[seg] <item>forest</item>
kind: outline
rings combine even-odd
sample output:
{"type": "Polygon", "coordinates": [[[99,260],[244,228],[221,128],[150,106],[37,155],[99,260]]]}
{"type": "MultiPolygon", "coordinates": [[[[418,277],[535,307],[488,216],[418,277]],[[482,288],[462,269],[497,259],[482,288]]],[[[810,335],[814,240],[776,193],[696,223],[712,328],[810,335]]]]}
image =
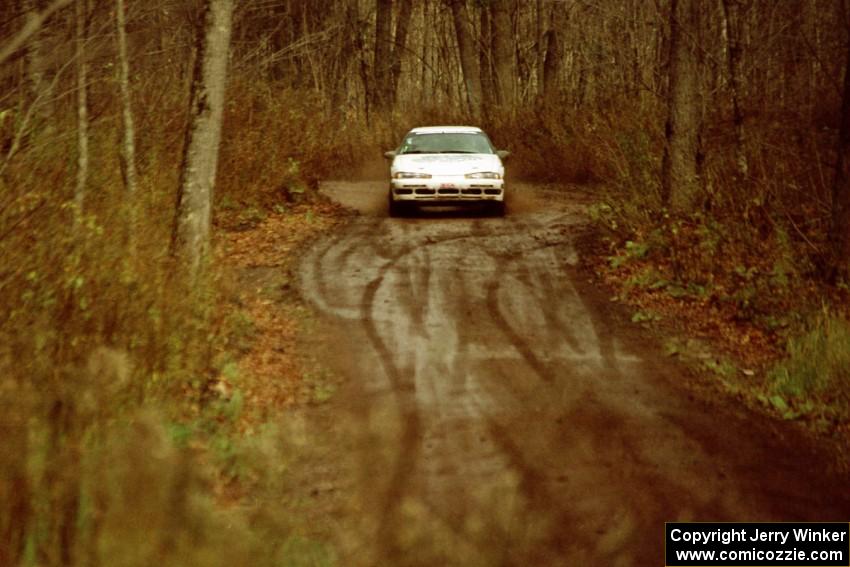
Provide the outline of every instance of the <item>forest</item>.
{"type": "MultiPolygon", "coordinates": [[[[331,565],[332,552],[296,533],[290,513],[270,505],[239,505],[239,495],[267,490],[280,455],[269,431],[277,416],[263,415],[248,432],[238,417],[243,400],[218,395],[221,376],[233,372],[249,322],[234,304],[235,282],[221,245],[230,234],[275,214],[311,219],[330,208],[318,191],[325,179],[356,179],[385,165],[380,156],[413,126],[462,123],[480,126],[510,154],[511,177],[548,186],[580,186],[595,197],[590,212],[600,276],[643,309],[678,309],[765,368],[763,381],[750,387],[770,411],[807,420],[827,435],[850,438],[850,1],[834,0],[9,0],[0,4],[0,432],[0,565],[331,565]]],[[[309,241],[325,228],[298,228],[309,241]]]]}

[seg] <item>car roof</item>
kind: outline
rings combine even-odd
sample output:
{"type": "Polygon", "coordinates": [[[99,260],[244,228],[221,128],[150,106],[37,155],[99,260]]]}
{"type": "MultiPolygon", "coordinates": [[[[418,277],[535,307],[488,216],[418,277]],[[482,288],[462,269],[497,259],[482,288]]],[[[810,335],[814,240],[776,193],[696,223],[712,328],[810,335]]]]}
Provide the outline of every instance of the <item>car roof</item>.
{"type": "Polygon", "coordinates": [[[482,133],[481,129],[477,127],[465,126],[431,126],[427,127],[421,127],[413,128],[408,134],[423,134],[446,133],[482,133]]]}

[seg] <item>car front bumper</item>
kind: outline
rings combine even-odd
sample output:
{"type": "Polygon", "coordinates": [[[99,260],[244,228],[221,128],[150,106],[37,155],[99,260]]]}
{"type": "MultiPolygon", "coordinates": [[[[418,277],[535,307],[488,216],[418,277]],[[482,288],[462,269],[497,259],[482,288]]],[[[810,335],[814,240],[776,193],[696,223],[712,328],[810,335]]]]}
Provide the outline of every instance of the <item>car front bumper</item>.
{"type": "Polygon", "coordinates": [[[390,188],[392,199],[396,201],[411,201],[427,203],[456,203],[490,201],[504,201],[504,179],[468,179],[464,177],[452,176],[444,176],[427,179],[392,179],[390,188]]]}

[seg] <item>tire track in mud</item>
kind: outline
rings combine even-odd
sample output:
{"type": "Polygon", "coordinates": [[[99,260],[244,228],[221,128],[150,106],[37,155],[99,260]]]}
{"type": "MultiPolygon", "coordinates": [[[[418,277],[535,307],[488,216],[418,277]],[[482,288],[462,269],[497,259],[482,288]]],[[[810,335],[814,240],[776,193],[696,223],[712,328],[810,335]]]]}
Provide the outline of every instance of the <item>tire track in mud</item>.
{"type": "Polygon", "coordinates": [[[482,397],[481,362],[471,353],[473,345],[482,344],[482,334],[491,335],[482,330],[479,272],[492,261],[488,255],[478,255],[478,240],[487,235],[487,228],[479,218],[470,223],[467,240],[443,240],[427,248],[436,260],[455,260],[451,266],[441,272],[425,302],[434,307],[428,314],[428,322],[440,334],[450,333],[452,338],[450,351],[433,368],[419,368],[417,377],[429,392],[418,400],[428,409],[420,475],[427,498],[422,502],[429,517],[452,535],[455,544],[475,551],[478,556],[490,552],[484,543],[466,533],[468,518],[476,513],[476,507],[469,493],[457,494],[458,486],[450,479],[461,473],[469,486],[477,486],[482,478],[490,482],[493,470],[502,470],[506,464],[486,437],[485,414],[490,403],[482,397]],[[446,314],[450,314],[451,329],[444,329],[446,314]],[[458,258],[459,246],[464,250],[463,259],[458,258]],[[458,461],[457,454],[466,456],[466,462],[458,461]]]}
{"type": "Polygon", "coordinates": [[[362,240],[368,233],[369,225],[365,224],[352,226],[352,233],[346,240],[346,244],[338,251],[334,250],[342,239],[343,235],[339,233],[328,238],[327,246],[322,247],[321,253],[316,255],[313,265],[314,273],[318,275],[315,279],[321,296],[329,306],[333,307],[334,296],[328,288],[328,283],[325,277],[324,265],[328,263],[328,255],[335,252],[335,261],[331,261],[332,265],[343,267],[347,264],[349,257],[362,246],[362,240]]]}
{"type": "MultiPolygon", "coordinates": [[[[511,341],[530,367],[548,382],[553,380],[551,373],[507,320],[498,305],[499,286],[508,264],[521,262],[524,254],[554,246],[565,241],[543,243],[523,240],[518,248],[513,240],[517,234],[533,232],[536,227],[512,219],[510,229],[494,231],[479,219],[474,219],[468,232],[444,235],[427,234],[423,235],[410,234],[410,226],[402,225],[403,235],[394,237],[384,221],[359,222],[350,230],[329,240],[314,257],[313,275],[325,305],[344,308],[346,304],[333,300],[334,293],[326,280],[326,274],[342,280],[346,277],[345,267],[349,257],[364,250],[372,250],[376,256],[388,259],[377,270],[377,274],[365,285],[359,308],[359,319],[389,381],[403,420],[400,449],[384,498],[383,512],[377,536],[390,557],[399,553],[394,540],[398,522],[398,506],[412,477],[416,471],[423,425],[416,399],[416,386],[402,370],[374,318],[375,301],[378,293],[391,275],[397,279],[394,291],[401,294],[398,302],[410,310],[411,332],[426,336],[423,326],[424,313],[428,311],[429,285],[431,277],[430,250],[437,247],[469,240],[472,247],[495,266],[486,285],[486,302],[490,318],[511,341]],[[424,257],[424,286],[413,293],[413,273],[417,266],[407,265],[417,252],[424,257]],[[408,238],[414,240],[395,250],[394,240],[408,238]],[[483,237],[497,244],[496,250],[483,244],[483,237]],[[407,282],[407,290],[399,290],[398,282],[407,282]],[[507,246],[500,239],[509,239],[507,246]]],[[[459,273],[452,292],[461,296],[456,304],[462,304],[468,295],[464,273],[459,273]]],[[[457,358],[461,365],[468,364],[468,340],[459,339],[457,358]]],[[[465,374],[462,368],[456,368],[454,375],[465,374]]],[[[453,519],[444,517],[451,524],[453,519]]]]}
{"type": "MultiPolygon", "coordinates": [[[[487,286],[487,304],[489,315],[532,370],[545,382],[553,382],[556,378],[547,366],[536,354],[528,341],[521,336],[510,323],[501,309],[499,295],[504,275],[511,273],[507,267],[526,259],[528,251],[523,256],[512,250],[506,250],[496,254],[488,252],[497,264],[495,274],[487,286]]],[[[525,276],[528,287],[534,289],[529,279],[530,275],[528,266],[523,263],[519,278],[520,282],[525,276]]],[[[529,231],[530,226],[511,220],[516,231],[529,231]]],[[[548,322],[554,319],[548,309],[541,308],[548,322]]],[[[562,331],[568,331],[559,324],[555,326],[562,331]]]]}
{"type": "Polygon", "coordinates": [[[514,329],[506,319],[501,310],[498,297],[500,286],[499,280],[492,280],[488,286],[487,291],[487,304],[490,315],[494,321],[528,365],[540,379],[546,382],[554,382],[554,377],[545,364],[539,359],[530,346],[514,329]]]}
{"type": "MultiPolygon", "coordinates": [[[[546,278],[552,275],[549,270],[532,278],[529,266],[524,262],[529,257],[517,254],[512,248],[496,251],[486,248],[479,238],[473,241],[476,250],[494,262],[495,267],[490,278],[485,284],[488,316],[530,367],[546,382],[551,382],[555,379],[547,366],[538,358],[529,344],[514,328],[500,308],[498,298],[501,283],[511,264],[519,264],[520,279],[533,293],[536,289],[535,284],[547,283],[542,288],[543,294],[535,293],[531,294],[544,316],[545,321],[566,334],[570,332],[565,323],[549,313],[545,306],[546,301],[551,304],[556,298],[555,286],[546,278]]],[[[570,539],[562,528],[574,522],[566,511],[553,503],[558,501],[546,487],[544,474],[529,464],[523,452],[503,427],[491,416],[481,416],[489,438],[493,440],[507,460],[506,464],[518,472],[520,479],[519,489],[538,510],[551,510],[554,522],[562,529],[547,529],[546,546],[565,549],[570,539]]],[[[518,551],[505,550],[506,564],[548,564],[541,562],[545,556],[537,552],[519,557],[513,557],[518,551]]],[[[440,516],[452,525],[459,534],[463,532],[462,520],[449,518],[444,513],[440,516]]],[[[530,226],[513,221],[514,229],[519,233],[530,231],[530,226]]],[[[477,221],[472,229],[476,237],[487,237],[477,221]]],[[[575,340],[567,340],[568,345],[581,355],[582,350],[575,340]]],[[[468,294],[463,288],[464,279],[460,278],[459,289],[455,290],[462,298],[468,294]]],[[[533,250],[546,249],[556,244],[549,243],[533,250]]],[[[460,341],[461,347],[468,346],[468,338],[460,341]]],[[[476,546],[481,543],[468,539],[470,545],[476,546]]],[[[566,244],[567,240],[562,238],[560,244],[566,244]]],[[[440,511],[434,510],[436,516],[440,511]]]]}
{"type": "Polygon", "coordinates": [[[364,214],[336,235],[330,235],[305,255],[300,276],[303,296],[331,318],[343,318],[358,358],[344,370],[364,385],[346,401],[357,408],[351,423],[366,435],[357,455],[366,474],[358,491],[367,494],[351,512],[371,518],[361,532],[378,559],[361,563],[348,556],[350,565],[530,565],[580,564],[643,565],[657,557],[657,544],[640,535],[666,518],[730,520],[746,517],[781,518],[777,511],[792,510],[802,519],[808,497],[800,489],[786,492],[796,504],[776,506],[770,497],[789,480],[806,478],[788,458],[790,472],[772,473],[769,488],[757,488],[754,456],[767,454],[756,439],[741,441],[742,455],[722,440],[752,433],[747,423],[709,414],[666,385],[677,367],[621,324],[604,296],[581,278],[572,242],[578,218],[567,206],[519,214],[496,220],[437,214],[432,218],[392,219],[364,214]]]}
{"type": "MultiPolygon", "coordinates": [[[[469,241],[469,248],[481,255],[473,260],[478,264],[494,263],[483,283],[487,318],[510,342],[529,368],[545,382],[552,383],[556,377],[553,369],[539,357],[503,311],[499,303],[500,287],[507,274],[525,273],[522,283],[531,307],[540,312],[554,332],[567,334],[566,322],[548,312],[546,302],[554,306],[558,303],[557,289],[550,280],[554,275],[550,268],[532,275],[528,262],[539,260],[539,251],[553,249],[569,240],[564,237],[540,243],[538,239],[515,239],[515,234],[535,234],[537,227],[527,222],[511,221],[511,229],[494,233],[479,220],[474,220],[469,231],[461,234],[418,235],[406,225],[400,237],[384,226],[372,226],[375,222],[363,223],[346,236],[345,253],[330,250],[339,244],[339,239],[330,242],[317,261],[320,266],[323,259],[331,264],[323,266],[323,273],[345,278],[345,263],[355,248],[373,251],[376,257],[385,258],[374,277],[365,285],[360,304],[360,321],[390,383],[403,423],[395,463],[383,499],[383,510],[377,534],[385,559],[396,560],[404,554],[398,543],[399,507],[420,465],[424,421],[418,404],[415,377],[404,371],[374,316],[377,295],[384,286],[389,286],[412,323],[409,332],[427,338],[427,330],[423,329],[424,315],[428,310],[430,284],[425,286],[426,294],[413,292],[417,271],[421,271],[426,283],[432,279],[431,257],[433,248],[469,241]],[[398,249],[396,241],[411,239],[398,249]]],[[[508,466],[516,470],[522,480],[520,490],[534,507],[549,510],[541,503],[556,501],[540,492],[546,487],[534,479],[544,474],[530,466],[519,445],[479,409],[466,416],[478,413],[483,421],[487,434],[506,458],[508,466]]],[[[430,513],[458,532],[462,538],[466,502],[458,503],[459,508],[448,515],[441,507],[444,503],[438,501],[429,507],[430,513]]],[[[472,302],[465,275],[456,265],[452,269],[458,276],[450,292],[456,297],[450,307],[472,302]]],[[[468,379],[469,337],[459,336],[456,357],[458,364],[450,374],[468,379]]],[[[566,342],[571,351],[581,353],[578,343],[574,340],[566,342]]],[[[547,546],[560,546],[566,542],[556,536],[547,546]]],[[[470,537],[467,544],[476,547],[481,543],[470,537]]],[[[449,247],[449,255],[457,252],[449,247]]],[[[553,254],[552,263],[559,261],[553,254]]],[[[325,293],[331,292],[326,284],[325,293]]]]}
{"type": "Polygon", "coordinates": [[[614,327],[613,323],[605,310],[593,309],[589,304],[584,294],[578,292],[584,284],[579,278],[575,269],[563,262],[561,272],[576,291],[576,295],[588,316],[594,332],[602,361],[605,369],[614,373],[617,378],[622,378],[622,370],[616,359],[616,351],[614,327]]]}
{"type": "MultiPolygon", "coordinates": [[[[382,337],[373,315],[376,295],[391,273],[410,281],[410,269],[398,267],[415,252],[423,251],[426,257],[425,282],[430,281],[430,264],[427,251],[432,247],[472,238],[484,233],[482,226],[473,224],[472,234],[449,235],[442,237],[427,236],[424,241],[406,245],[394,253],[386,242],[379,240],[371,245],[384,257],[390,258],[378,271],[377,275],[365,287],[360,304],[360,318],[366,335],[379,357],[382,367],[392,386],[397,406],[403,418],[403,429],[400,440],[400,451],[384,499],[382,518],[379,523],[377,536],[390,560],[402,553],[397,546],[395,530],[398,526],[398,509],[410,480],[417,468],[420,449],[422,422],[415,397],[415,385],[401,370],[391,350],[382,337]]],[[[424,336],[423,317],[427,307],[408,297],[406,305],[413,306],[411,319],[413,324],[412,331],[424,336]]],[[[339,239],[329,243],[316,261],[321,262],[339,239]]],[[[358,241],[358,231],[349,237],[349,250],[355,247],[358,241]]],[[[372,223],[363,223],[363,233],[368,233],[372,223]]],[[[430,286],[424,285],[425,298],[430,286]]],[[[335,274],[340,277],[340,270],[333,270],[335,274]]],[[[328,273],[327,269],[316,273],[328,273]]],[[[323,289],[327,292],[327,284],[323,289]]]]}
{"type": "MultiPolygon", "coordinates": [[[[548,516],[546,525],[538,528],[541,532],[528,536],[533,540],[508,554],[507,564],[553,564],[578,547],[590,548],[593,542],[587,541],[578,546],[572,527],[581,521],[554,491],[550,477],[543,466],[532,464],[535,458],[527,456],[521,444],[516,442],[510,427],[502,424],[493,416],[488,421],[489,434],[508,458],[511,467],[518,473],[520,481],[518,488],[527,500],[526,509],[548,516]]],[[[496,275],[515,273],[517,280],[527,288],[527,295],[533,299],[547,327],[558,335],[575,354],[582,355],[584,351],[565,320],[552,307],[558,305],[559,293],[554,281],[555,271],[549,269],[533,270],[529,263],[530,255],[537,251],[553,249],[558,246],[571,246],[567,237],[555,242],[548,242],[520,255],[511,250],[493,256],[497,261],[496,275]]],[[[487,304],[490,317],[531,369],[546,383],[569,381],[571,377],[562,373],[556,376],[555,371],[536,354],[528,339],[515,329],[501,308],[499,297],[503,277],[495,277],[487,284],[487,304]]],[[[594,557],[595,561],[611,561],[610,552],[594,557]]],[[[603,356],[606,365],[617,366],[610,356],[603,356]]],[[[571,296],[578,295],[574,288],[563,290],[571,296]]],[[[518,225],[517,230],[531,231],[531,227],[518,225]]],[[[552,261],[558,266],[559,257],[553,252],[552,261]]],[[[566,476],[556,478],[556,483],[564,483],[566,476]]],[[[547,266],[546,261],[534,265],[547,266]]],[[[588,560],[586,555],[575,559],[588,560]]],[[[526,404],[531,405],[531,399],[526,398],[526,404]]],[[[571,277],[566,281],[576,284],[571,277]]]]}
{"type": "MultiPolygon", "coordinates": [[[[494,421],[489,422],[490,434],[507,456],[511,465],[520,475],[519,487],[528,501],[528,507],[540,511],[546,510],[550,513],[549,525],[543,527],[542,538],[548,551],[553,548],[560,553],[576,544],[569,528],[577,523],[577,519],[565,508],[558,505],[559,499],[548,487],[548,477],[528,461],[520,446],[513,441],[508,429],[494,421]]],[[[552,557],[541,552],[538,545],[533,545],[531,551],[532,557],[523,557],[523,563],[516,562],[511,564],[543,565],[550,564],[552,557]]]]}
{"type": "Polygon", "coordinates": [[[392,384],[398,407],[403,419],[403,427],[400,445],[400,450],[385,496],[385,501],[377,535],[390,559],[400,553],[394,535],[395,520],[397,505],[401,501],[409,478],[415,470],[420,438],[421,423],[415,400],[411,400],[412,384],[405,380],[392,355],[391,351],[384,342],[372,316],[376,294],[393,263],[389,262],[366,287],[361,304],[362,323],[368,338],[379,356],[384,372],[392,384]]]}

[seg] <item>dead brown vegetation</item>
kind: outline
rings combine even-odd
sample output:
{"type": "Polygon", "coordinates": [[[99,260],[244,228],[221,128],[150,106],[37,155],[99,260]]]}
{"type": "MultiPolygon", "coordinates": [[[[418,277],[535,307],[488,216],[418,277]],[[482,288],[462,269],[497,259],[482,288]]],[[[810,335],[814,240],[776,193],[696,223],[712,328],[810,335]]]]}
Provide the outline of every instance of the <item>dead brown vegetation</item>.
{"type": "MultiPolygon", "coordinates": [[[[826,303],[839,319],[847,299],[846,264],[846,195],[847,122],[845,3],[840,0],[793,3],[729,0],[718,2],[480,2],[328,0],[284,0],[237,4],[213,208],[213,243],[222,229],[256,229],[277,221],[312,198],[321,179],[346,176],[390,147],[413,125],[473,121],[486,128],[498,146],[511,150],[513,175],[552,182],[591,183],[603,203],[595,209],[611,264],[636,266],[633,284],[722,314],[723,321],[742,320],[779,349],[802,328],[815,337],[791,353],[848,348],[841,332],[835,341],[816,341],[825,322],[808,323],[807,312],[826,303]],[[665,148],[695,167],[686,199],[677,198],[684,185],[674,174],[663,181],[665,148]],[[671,144],[668,116],[686,116],[687,144],[671,144]],[[674,6],[700,7],[677,20],[674,6]],[[685,97],[670,84],[677,77],[686,84],[685,97]],[[673,43],[671,23],[682,27],[673,43]]],[[[77,1],[76,19],[67,2],[24,0],[0,7],[0,319],[0,420],[4,442],[0,468],[0,564],[93,564],[106,557],[114,564],[275,564],[286,544],[269,551],[260,539],[264,532],[289,533],[269,511],[220,519],[210,486],[223,476],[258,479],[267,458],[236,431],[244,400],[214,389],[248,349],[254,322],[225,309],[227,293],[219,263],[194,285],[177,277],[169,249],[183,154],[202,3],[172,0],[126,1],[127,50],[121,49],[112,6],[77,1]],[[128,106],[136,132],[134,152],[126,151],[128,106]]],[[[847,386],[831,365],[832,391],[847,386]]],[[[322,563],[326,553],[294,546],[322,563]]]]}

